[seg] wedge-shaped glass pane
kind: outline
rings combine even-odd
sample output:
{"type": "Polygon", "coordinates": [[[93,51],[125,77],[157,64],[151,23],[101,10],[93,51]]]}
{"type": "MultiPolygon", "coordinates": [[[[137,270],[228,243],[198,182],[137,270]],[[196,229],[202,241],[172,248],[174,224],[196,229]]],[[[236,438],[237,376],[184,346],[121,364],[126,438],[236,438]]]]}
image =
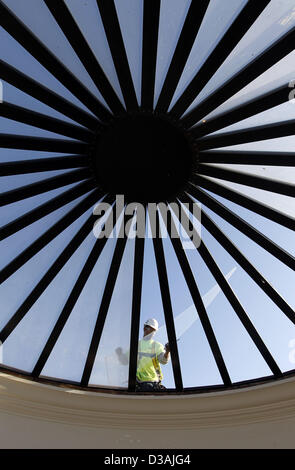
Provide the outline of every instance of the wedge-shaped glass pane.
{"type": "Polygon", "coordinates": [[[242,194],[257,201],[288,215],[294,218],[295,214],[295,203],[294,198],[287,196],[270,192],[265,190],[255,188],[244,185],[226,181],[215,178],[207,177],[211,180],[219,183],[226,187],[242,194]]]}
{"type": "Polygon", "coordinates": [[[119,98],[123,104],[124,102],[110,51],[102,22],[96,0],[90,0],[82,5],[80,2],[74,2],[70,0],[64,0],[71,13],[75,19],[79,27],[91,49],[97,58],[99,63],[119,98]]]}
{"type": "MultiPolygon", "coordinates": [[[[265,9],[225,61],[217,72],[208,83],[197,98],[188,109],[189,111],[210,94],[214,92],[229,79],[232,77],[281,37],[294,27],[295,23],[294,4],[293,0],[288,0],[279,6],[276,1],[271,1],[265,9]]],[[[286,72],[281,68],[281,76],[286,72]]],[[[223,6],[225,3],[220,1],[219,4],[223,6]]]]}
{"type": "Polygon", "coordinates": [[[128,239],[122,260],[108,312],[95,360],[89,382],[89,385],[94,385],[119,388],[128,388],[128,374],[129,372],[128,361],[121,363],[115,350],[120,347],[128,357],[128,353],[130,342],[131,314],[132,306],[133,267],[134,261],[134,239],[128,239]]]}
{"type": "Polygon", "coordinates": [[[112,258],[115,244],[115,238],[108,240],[87,281],[55,345],[49,358],[42,371],[41,376],[55,377],[76,382],[80,382],[88,352],[96,320],[112,258]]]}
{"type": "MultiPolygon", "coordinates": [[[[20,187],[39,182],[45,179],[50,178],[71,172],[72,170],[64,169],[66,170],[58,170],[52,171],[40,172],[29,174],[19,175],[15,175],[0,177],[0,184],[1,192],[4,192],[19,188],[20,187]]],[[[68,185],[63,187],[64,191],[72,186],[68,185]]]]}
{"type": "MultiPolygon", "coordinates": [[[[290,370],[294,368],[294,353],[292,357],[292,352],[294,348],[295,326],[242,268],[238,266],[236,273],[232,276],[231,285],[236,294],[262,339],[282,371],[290,370]]],[[[220,218],[215,218],[221,228],[232,240],[241,250],[244,254],[251,262],[279,292],[290,304],[294,309],[294,273],[290,272],[289,268],[285,268],[280,262],[273,262],[270,255],[266,255],[262,256],[262,249],[255,250],[252,242],[241,242],[243,236],[236,234],[234,229],[229,229],[224,226],[228,224],[222,222],[220,218]]],[[[211,246],[217,262],[221,266],[222,262],[236,263],[228,253],[223,250],[218,249],[217,243],[212,236],[208,234],[208,246],[211,246]]],[[[251,360],[249,357],[248,364],[250,366],[251,360]]],[[[256,366],[256,360],[253,364],[256,366]]]]}
{"type": "Polygon", "coordinates": [[[2,241],[1,242],[1,266],[3,267],[25,249],[38,238],[49,229],[60,219],[72,209],[82,200],[87,196],[84,195],[79,198],[71,202],[54,212],[19,231],[2,241]]]}
{"type": "MultiPolygon", "coordinates": [[[[64,231],[26,263],[10,277],[0,285],[1,307],[1,311],[0,328],[3,328],[7,322],[21,305],[42,277],[47,272],[51,265],[64,250],[70,241],[82,225],[90,215],[89,211],[79,218],[64,231]]],[[[1,248],[1,254],[5,254],[5,250],[1,248]]],[[[14,243],[12,246],[13,250],[17,247],[14,243]]],[[[22,240],[24,244],[24,238],[22,240]]]]}
{"type": "MultiPolygon", "coordinates": [[[[239,0],[223,2],[219,0],[211,0],[208,7],[203,21],[180,80],[171,104],[171,107],[181,95],[187,86],[194,77],[207,58],[213,51],[228,29],[246,3],[246,0],[239,0]]],[[[200,101],[199,99],[195,99],[194,105],[200,101]]],[[[202,91],[200,95],[202,96],[202,91]]]]}
{"type": "MultiPolygon", "coordinates": [[[[150,226],[149,217],[148,220],[146,233],[143,272],[142,297],[140,320],[139,341],[143,340],[144,331],[143,330],[145,322],[149,319],[153,318],[157,320],[159,325],[159,330],[152,339],[164,345],[168,341],[167,328],[164,315],[162,299],[154,251],[151,228],[150,226]]],[[[171,361],[171,358],[167,365],[161,365],[161,369],[163,376],[162,384],[167,388],[175,389],[175,385],[171,361]]]]}
{"type": "Polygon", "coordinates": [[[91,233],[58,274],[45,291],[25,316],[8,338],[3,346],[3,361],[5,365],[30,372],[32,371],[60,314],[75,281],[79,274],[94,243],[95,239],[91,233]]]}
{"type": "MultiPolygon", "coordinates": [[[[190,293],[189,288],[186,282],[169,237],[163,240],[173,310],[178,350],[180,360],[182,377],[184,388],[221,384],[223,383],[199,317],[199,315],[190,293]]],[[[181,237],[187,258],[199,289],[199,280],[203,279],[205,292],[202,296],[202,300],[207,311],[211,308],[210,306],[215,297],[216,286],[208,276],[206,268],[201,264],[200,260],[192,246],[188,249],[187,241],[179,232],[181,237]]]]}

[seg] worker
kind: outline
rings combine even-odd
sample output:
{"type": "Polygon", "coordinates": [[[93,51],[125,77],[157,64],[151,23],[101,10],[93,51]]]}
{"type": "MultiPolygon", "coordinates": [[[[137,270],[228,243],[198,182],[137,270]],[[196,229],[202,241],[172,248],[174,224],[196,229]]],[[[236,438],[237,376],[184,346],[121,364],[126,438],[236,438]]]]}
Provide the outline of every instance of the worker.
{"type": "MultiPolygon", "coordinates": [[[[143,337],[138,344],[138,355],[136,379],[136,391],[143,392],[164,391],[165,387],[161,384],[163,377],[160,364],[167,364],[170,357],[170,348],[168,343],[164,346],[159,342],[155,341],[152,339],[158,328],[158,321],[152,318],[147,320],[144,324],[144,332],[143,337]]],[[[121,363],[128,364],[128,353],[127,355],[123,353],[121,348],[117,348],[116,352],[121,363]]]]}

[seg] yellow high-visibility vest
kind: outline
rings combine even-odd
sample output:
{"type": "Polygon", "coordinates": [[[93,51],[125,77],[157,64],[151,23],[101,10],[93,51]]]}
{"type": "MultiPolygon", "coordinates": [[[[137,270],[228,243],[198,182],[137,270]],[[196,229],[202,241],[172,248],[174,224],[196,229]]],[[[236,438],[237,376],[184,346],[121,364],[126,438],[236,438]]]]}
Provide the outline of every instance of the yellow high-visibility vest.
{"type": "Polygon", "coordinates": [[[165,349],[163,345],[156,341],[151,340],[147,340],[141,339],[138,344],[138,353],[137,372],[137,376],[138,380],[143,381],[150,381],[155,382],[162,381],[163,377],[158,357],[162,353],[164,353],[165,349]]]}

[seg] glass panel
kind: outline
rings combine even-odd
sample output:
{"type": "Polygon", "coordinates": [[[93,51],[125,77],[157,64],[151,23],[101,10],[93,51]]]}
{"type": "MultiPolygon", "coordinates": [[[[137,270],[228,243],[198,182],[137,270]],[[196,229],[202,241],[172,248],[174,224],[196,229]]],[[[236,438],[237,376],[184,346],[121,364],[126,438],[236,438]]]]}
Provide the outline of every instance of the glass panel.
{"type": "Polygon", "coordinates": [[[158,47],[157,54],[155,92],[155,99],[154,104],[157,101],[173,56],[177,42],[183,26],[190,3],[188,0],[162,0],[161,3],[159,26],[158,47]],[[173,8],[170,7],[173,2],[173,8]]]}
{"type": "MultiPolygon", "coordinates": [[[[230,78],[238,72],[294,26],[295,22],[294,0],[289,0],[283,1],[277,0],[269,3],[268,5],[253,25],[225,61],[214,76],[209,81],[195,101],[191,105],[188,110],[190,110],[210,94],[216,90],[230,78]]],[[[286,72],[281,68],[280,76],[286,72]]],[[[224,7],[224,1],[219,3],[224,7]]]]}
{"type": "Polygon", "coordinates": [[[45,217],[28,226],[11,236],[1,242],[1,266],[3,267],[13,259],[33,242],[49,229],[61,218],[65,215],[84,198],[87,196],[84,195],[62,207],[45,217]]]}
{"type": "MultiPolygon", "coordinates": [[[[245,309],[249,317],[274,358],[283,371],[289,370],[294,368],[294,353],[293,355],[295,332],[295,326],[273,302],[269,298],[242,268],[238,266],[236,274],[232,276],[231,285],[239,300],[245,309]]],[[[261,248],[255,249],[254,243],[250,241],[246,243],[246,237],[238,233],[235,229],[229,228],[227,223],[221,220],[218,216],[214,216],[210,210],[210,213],[220,227],[241,251],[251,262],[281,294],[294,308],[294,274],[280,262],[276,262],[271,255],[265,255],[261,248]]],[[[232,264],[236,263],[228,253],[221,249],[211,235],[206,233],[206,243],[220,266],[226,260],[232,264]]],[[[247,360],[248,366],[252,364],[256,369],[256,361],[251,360],[249,356],[247,360]]],[[[227,333],[224,332],[227,338],[227,333]]]]}
{"type": "MultiPolygon", "coordinates": [[[[221,378],[212,353],[190,293],[180,266],[169,237],[163,240],[170,290],[178,348],[183,384],[184,388],[219,384],[223,383],[221,378]]],[[[204,292],[202,298],[206,308],[210,308],[210,304],[214,300],[216,288],[211,280],[207,275],[207,271],[201,263],[199,258],[196,254],[196,250],[192,250],[191,245],[188,249],[187,240],[181,236],[187,258],[194,273],[199,287],[199,280],[203,280],[204,292]]]]}
{"type": "MultiPolygon", "coordinates": [[[[4,177],[0,177],[0,182],[1,192],[8,191],[22,187],[28,185],[39,182],[43,180],[71,172],[74,170],[68,169],[63,170],[56,170],[52,171],[40,172],[17,175],[6,176],[4,177]]],[[[68,187],[73,186],[78,183],[74,183],[73,185],[68,185],[63,187],[65,192],[68,187]]]]}
{"type": "MultiPolygon", "coordinates": [[[[40,83],[44,85],[60,95],[86,110],[88,109],[75,97],[56,79],[16,41],[1,27],[0,33],[1,49],[1,59],[40,83]]],[[[26,5],[22,2],[16,2],[23,7],[26,5]]],[[[49,15],[46,15],[46,22],[48,19],[49,15]]],[[[29,15],[32,10],[28,9],[29,15]]]]}
{"type": "MultiPolygon", "coordinates": [[[[5,102],[11,103],[46,115],[77,125],[79,124],[63,114],[57,111],[51,107],[32,97],[28,94],[11,85],[7,82],[1,79],[2,85],[3,98],[5,102]]],[[[56,136],[56,134],[53,135],[56,136]]]]}
{"type": "Polygon", "coordinates": [[[295,255],[294,236],[294,232],[285,227],[249,210],[223,198],[219,196],[209,192],[215,199],[219,201],[246,222],[250,224],[259,231],[278,245],[287,251],[291,255],[295,255]]]}
{"type": "Polygon", "coordinates": [[[98,9],[96,0],[88,0],[83,2],[83,3],[70,0],[64,0],[70,10],[86,40],[94,53],[98,59],[99,63],[122,103],[124,102],[119,83],[117,77],[111,54],[105,34],[103,24],[98,9]]]}
{"type": "Polygon", "coordinates": [[[26,0],[26,2],[20,2],[17,0],[4,0],[4,2],[32,32],[64,65],[69,70],[96,96],[97,96],[101,102],[103,99],[72,48],[44,2],[37,2],[34,0],[26,0]],[[35,21],[37,17],[39,21],[35,21]]]}
{"type": "MultiPolygon", "coordinates": [[[[44,129],[41,129],[37,127],[25,124],[11,119],[0,117],[1,133],[7,134],[11,134],[44,138],[59,139],[62,141],[65,140],[74,140],[74,138],[61,134],[50,132],[44,129]]],[[[76,139],[79,140],[81,139],[76,139]]]]}
{"type": "Polygon", "coordinates": [[[88,279],[52,351],[42,371],[42,376],[54,377],[77,382],[80,382],[88,353],[101,301],[113,254],[116,238],[110,238],[107,242],[88,279]]]}
{"type": "Polygon", "coordinates": [[[4,343],[3,348],[3,356],[5,365],[28,371],[32,371],[61,312],[64,305],[93,245],[95,240],[91,232],[82,244],[67,263],[50,284],[49,286],[29,311],[4,343]]]}
{"type": "Polygon", "coordinates": [[[119,388],[128,388],[128,379],[129,369],[128,365],[120,362],[115,350],[119,347],[124,351],[129,350],[130,342],[131,319],[133,282],[134,248],[135,243],[134,239],[128,239],[126,245],[108,312],[105,323],[89,382],[89,385],[95,385],[119,388]]]}
{"type": "Polygon", "coordinates": [[[140,103],[141,91],[141,75],[142,53],[142,40],[143,18],[143,0],[115,0],[115,4],[119,20],[125,48],[134,85],[137,97],[138,103],[140,103]]]}
{"type": "MultiPolygon", "coordinates": [[[[211,0],[208,7],[196,39],[186,64],[171,104],[170,109],[174,104],[194,77],[196,73],[200,68],[219,42],[238,14],[247,2],[244,0],[239,0],[223,2],[219,0],[211,0]]],[[[200,100],[196,99],[194,105],[200,100]]]]}
{"type": "Polygon", "coordinates": [[[76,185],[78,183],[74,183],[66,187],[58,188],[39,195],[34,196],[5,206],[1,209],[1,222],[2,226],[12,221],[43,204],[76,185]]]}
{"type": "MultiPolygon", "coordinates": [[[[0,286],[1,310],[0,327],[2,328],[12,316],[42,277],[48,270],[52,264],[63,251],[72,238],[89,216],[91,211],[84,214],[51,242],[26,263],[4,282],[0,286]]],[[[1,248],[1,254],[5,254],[5,250],[1,248]]],[[[23,244],[26,239],[22,238],[23,244]]]]}
{"type": "MultiPolygon", "coordinates": [[[[160,328],[153,338],[153,340],[157,341],[164,345],[168,340],[167,332],[161,294],[156,263],[153,245],[153,241],[151,237],[151,230],[149,217],[147,217],[147,223],[145,244],[143,272],[142,297],[140,320],[139,341],[143,339],[143,334],[144,322],[154,317],[158,322],[160,328]]],[[[171,360],[169,360],[168,364],[160,366],[164,377],[162,383],[165,387],[174,389],[175,385],[171,360]]]]}
{"type": "Polygon", "coordinates": [[[293,217],[294,217],[295,213],[295,203],[294,198],[287,196],[279,194],[274,193],[260,189],[258,189],[243,185],[213,178],[208,178],[221,184],[229,188],[239,192],[266,205],[271,207],[293,217]]]}

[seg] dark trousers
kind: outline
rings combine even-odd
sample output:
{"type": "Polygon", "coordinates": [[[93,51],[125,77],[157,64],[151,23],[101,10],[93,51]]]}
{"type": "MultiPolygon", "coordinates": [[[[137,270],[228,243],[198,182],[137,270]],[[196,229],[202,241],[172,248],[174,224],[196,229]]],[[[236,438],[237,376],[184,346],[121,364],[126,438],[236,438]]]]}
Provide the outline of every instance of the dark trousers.
{"type": "Polygon", "coordinates": [[[141,392],[159,392],[167,390],[165,388],[165,387],[158,382],[140,382],[136,381],[136,391],[141,392]]]}

